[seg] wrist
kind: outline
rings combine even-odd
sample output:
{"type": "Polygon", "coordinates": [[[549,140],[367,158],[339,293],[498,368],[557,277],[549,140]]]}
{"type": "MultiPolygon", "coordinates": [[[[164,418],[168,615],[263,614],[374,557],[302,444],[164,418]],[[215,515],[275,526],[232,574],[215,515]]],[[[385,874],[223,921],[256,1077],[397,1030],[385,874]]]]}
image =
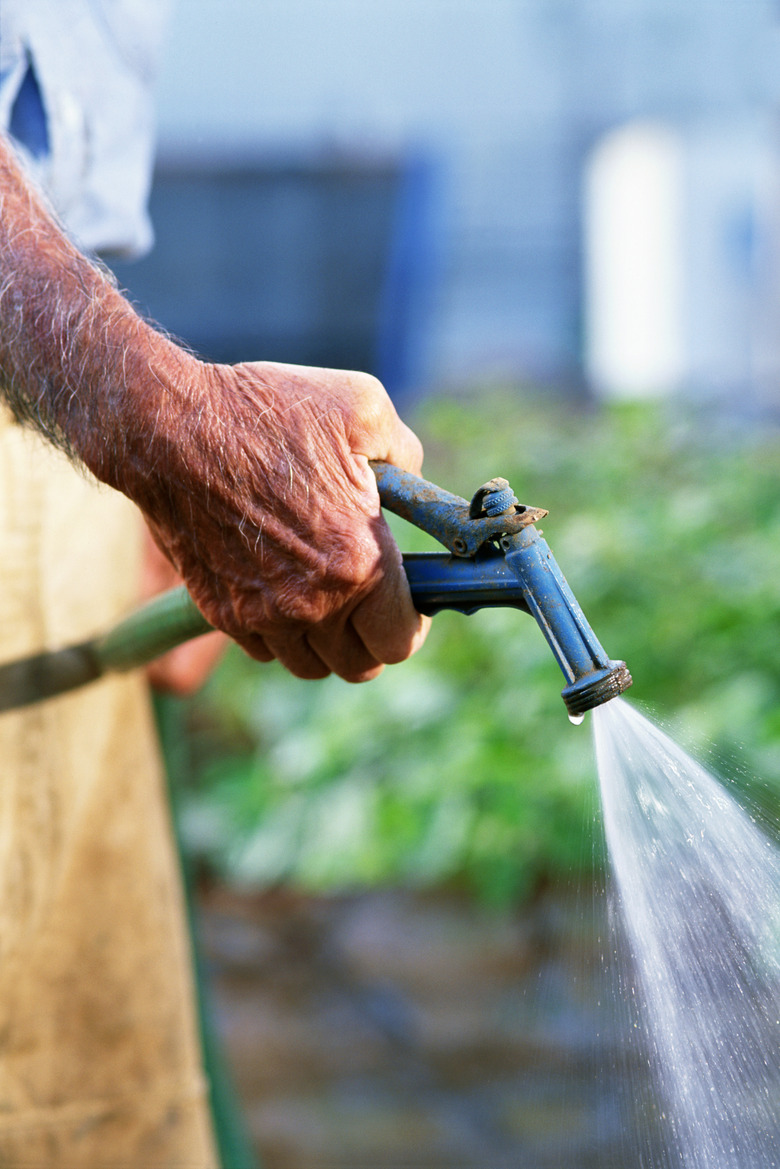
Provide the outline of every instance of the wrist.
{"type": "Polygon", "coordinates": [[[112,333],[105,366],[97,371],[90,395],[92,399],[92,424],[88,427],[86,444],[82,443],[79,453],[85,464],[97,478],[139,502],[139,483],[153,476],[155,467],[168,464],[173,449],[191,436],[192,421],[197,413],[196,398],[203,368],[201,361],[145,322],[123,301],[129,315],[110,317],[112,333]]]}

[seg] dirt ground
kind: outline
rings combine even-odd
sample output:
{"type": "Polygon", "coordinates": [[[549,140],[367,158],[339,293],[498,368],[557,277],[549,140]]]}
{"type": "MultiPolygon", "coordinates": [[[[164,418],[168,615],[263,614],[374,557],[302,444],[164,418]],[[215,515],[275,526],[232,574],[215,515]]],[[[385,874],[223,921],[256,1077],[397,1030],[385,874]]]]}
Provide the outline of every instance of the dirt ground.
{"type": "Polygon", "coordinates": [[[611,966],[611,943],[602,897],[592,893],[544,897],[524,914],[496,914],[453,897],[386,891],[334,899],[303,898],[290,894],[242,895],[213,887],[200,896],[201,933],[218,1026],[252,1137],[267,1169],[634,1169],[656,1139],[649,1127],[653,1112],[642,1055],[627,1048],[625,1016],[611,966]]]}

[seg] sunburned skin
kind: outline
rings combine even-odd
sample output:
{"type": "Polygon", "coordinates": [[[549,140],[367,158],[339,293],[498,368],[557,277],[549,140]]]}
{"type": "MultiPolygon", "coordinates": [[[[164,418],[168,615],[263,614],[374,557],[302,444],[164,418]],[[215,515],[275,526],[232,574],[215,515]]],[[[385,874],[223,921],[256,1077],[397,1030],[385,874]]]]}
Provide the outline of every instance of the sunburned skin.
{"type": "Polygon", "coordinates": [[[67,238],[23,174],[7,141],[0,136],[0,381],[8,404],[20,420],[34,425],[104,482],[123,492],[140,507],[155,538],[210,623],[236,640],[251,656],[264,662],[275,658],[300,678],[321,678],[333,672],[350,681],[368,680],[389,663],[404,660],[423,643],[429,622],[414,611],[398,549],[384,521],[369,459],[382,459],[419,474],[423,451],[417,437],[401,422],[381,385],[369,375],[258,362],[229,366],[203,363],[142,320],[104,272],[87,260],[67,238]]]}

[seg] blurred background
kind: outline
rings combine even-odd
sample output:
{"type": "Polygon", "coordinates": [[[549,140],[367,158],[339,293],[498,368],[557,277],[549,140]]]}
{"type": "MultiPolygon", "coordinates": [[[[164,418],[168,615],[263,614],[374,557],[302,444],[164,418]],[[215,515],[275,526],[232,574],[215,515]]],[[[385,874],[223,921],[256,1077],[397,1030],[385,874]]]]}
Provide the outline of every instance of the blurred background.
{"type": "MultiPolygon", "coordinates": [[[[780,813],[780,134],[780,7],[770,0],[228,0],[177,0],[159,93],[159,159],[151,202],[157,245],[147,259],[115,267],[137,304],[208,359],[259,358],[367,369],[379,375],[426,445],[426,475],[464,497],[492,475],[508,476],[521,500],[551,509],[544,533],[602,643],[633,670],[632,700],[648,705],[682,743],[715,764],[773,832],[780,813]]],[[[218,1028],[254,1146],[270,1169],[498,1166],[629,1166],[653,1162],[655,1104],[629,1031],[604,894],[606,871],[589,726],[570,727],[560,698],[561,676],[536,627],[522,614],[439,615],[423,652],[367,687],[300,682],[231,653],[199,697],[159,704],[180,834],[193,878],[205,963],[218,1028]]],[[[406,550],[430,546],[418,532],[396,525],[406,550]]]]}

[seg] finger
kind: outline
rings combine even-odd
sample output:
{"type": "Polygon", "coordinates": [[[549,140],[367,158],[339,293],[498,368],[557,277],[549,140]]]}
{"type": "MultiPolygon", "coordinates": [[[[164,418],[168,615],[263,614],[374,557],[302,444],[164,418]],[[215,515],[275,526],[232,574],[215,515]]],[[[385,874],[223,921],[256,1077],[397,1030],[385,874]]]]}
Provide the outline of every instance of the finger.
{"type": "MultiPolygon", "coordinates": [[[[422,443],[412,430],[395,414],[393,425],[388,427],[387,434],[383,436],[385,441],[381,443],[382,451],[380,455],[371,455],[370,458],[381,458],[383,462],[399,466],[402,471],[407,471],[412,475],[419,475],[422,468],[422,443]]],[[[374,439],[374,444],[378,442],[374,439]]]]}
{"type": "Polygon", "coordinates": [[[385,547],[383,558],[383,573],[375,588],[351,612],[351,622],[356,634],[369,654],[379,661],[390,664],[404,661],[419,649],[427,636],[431,620],[418,613],[414,607],[401,555],[388,530],[387,537],[392,543],[385,547]]]}
{"type": "Polygon", "coordinates": [[[417,475],[421,472],[423,460],[423,450],[422,443],[414,432],[400,420],[396,414],[397,424],[392,429],[388,437],[386,453],[380,457],[385,461],[410,473],[417,475]]]}
{"type": "Polygon", "coordinates": [[[260,662],[267,663],[274,660],[275,655],[266,642],[265,638],[257,634],[249,634],[242,636],[237,635],[233,638],[248,655],[255,660],[260,662]]]}
{"type": "Polygon", "coordinates": [[[430,628],[431,618],[419,614],[409,602],[409,608],[396,597],[391,596],[389,588],[383,583],[358,605],[351,616],[355,630],[369,653],[384,663],[395,664],[406,660],[417,652],[425,642],[430,628]]]}
{"type": "Polygon", "coordinates": [[[422,444],[416,434],[402,421],[381,382],[370,375],[353,375],[352,390],[356,397],[355,408],[349,435],[354,454],[370,459],[381,459],[413,474],[419,474],[422,466],[423,456],[422,444]]]}
{"type": "Polygon", "coordinates": [[[305,635],[297,634],[293,637],[277,638],[268,637],[264,639],[269,650],[282,666],[295,676],[307,680],[319,680],[328,676],[331,672],[330,668],[310,645],[305,635]]]}
{"type": "Polygon", "coordinates": [[[310,647],[330,669],[334,673],[348,682],[357,683],[367,681],[377,676],[385,666],[368,651],[349,620],[334,626],[320,625],[309,632],[306,639],[310,647]]]}

